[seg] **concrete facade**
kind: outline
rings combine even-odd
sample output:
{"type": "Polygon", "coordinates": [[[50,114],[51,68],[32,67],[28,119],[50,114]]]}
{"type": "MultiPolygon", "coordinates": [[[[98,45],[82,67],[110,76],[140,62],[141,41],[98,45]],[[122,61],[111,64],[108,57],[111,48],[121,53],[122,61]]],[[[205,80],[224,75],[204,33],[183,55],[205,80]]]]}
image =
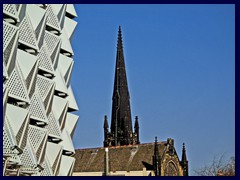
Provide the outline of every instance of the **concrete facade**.
{"type": "Polygon", "coordinates": [[[75,161],[74,155],[75,151],[72,143],[72,139],[75,127],[79,117],[70,112],[77,111],[78,107],[74,97],[70,82],[73,65],[73,51],[71,46],[71,42],[77,23],[74,19],[77,15],[73,5],[69,4],[3,4],[3,107],[4,115],[3,138],[3,176],[36,176],[71,175],[75,161]]]}

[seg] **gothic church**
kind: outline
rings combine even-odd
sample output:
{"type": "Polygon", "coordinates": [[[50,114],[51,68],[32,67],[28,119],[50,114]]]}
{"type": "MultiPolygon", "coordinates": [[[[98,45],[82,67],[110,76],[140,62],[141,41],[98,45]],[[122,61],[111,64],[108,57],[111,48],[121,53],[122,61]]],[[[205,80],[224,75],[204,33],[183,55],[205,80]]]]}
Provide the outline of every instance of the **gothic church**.
{"type": "Polygon", "coordinates": [[[103,147],[82,149],[77,149],[75,156],[76,160],[73,172],[73,176],[151,176],[188,176],[188,162],[186,154],[185,145],[183,144],[181,161],[179,158],[174,146],[174,139],[168,138],[167,141],[158,142],[155,136],[155,142],[140,144],[138,117],[136,115],[135,120],[134,130],[133,132],[132,124],[130,102],[130,97],[128,87],[124,56],[123,47],[121,27],[119,27],[118,34],[117,49],[115,73],[112,101],[112,111],[110,131],[109,130],[107,116],[104,117],[104,136],[103,147]]]}

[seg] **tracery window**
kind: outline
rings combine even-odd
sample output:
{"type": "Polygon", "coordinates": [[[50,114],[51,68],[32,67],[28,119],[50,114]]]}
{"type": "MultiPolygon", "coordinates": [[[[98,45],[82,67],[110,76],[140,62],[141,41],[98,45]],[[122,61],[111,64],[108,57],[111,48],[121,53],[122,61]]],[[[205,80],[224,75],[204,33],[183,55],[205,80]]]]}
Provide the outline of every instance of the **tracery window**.
{"type": "Polygon", "coordinates": [[[164,172],[165,176],[179,176],[178,170],[177,169],[174,163],[173,162],[169,162],[165,168],[165,174],[164,172]]]}

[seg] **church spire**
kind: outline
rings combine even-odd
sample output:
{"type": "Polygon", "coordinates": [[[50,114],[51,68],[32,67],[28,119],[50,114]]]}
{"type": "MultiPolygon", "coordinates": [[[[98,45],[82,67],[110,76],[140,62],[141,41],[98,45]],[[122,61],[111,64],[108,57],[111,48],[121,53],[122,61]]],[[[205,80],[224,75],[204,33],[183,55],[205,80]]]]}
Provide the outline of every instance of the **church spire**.
{"type": "Polygon", "coordinates": [[[182,158],[181,163],[183,170],[183,176],[188,176],[188,162],[187,158],[186,153],[185,143],[183,143],[182,152],[182,158]]]}
{"type": "Polygon", "coordinates": [[[155,137],[154,149],[153,162],[153,167],[155,175],[155,176],[159,176],[161,175],[160,170],[160,157],[159,153],[158,144],[157,137],[155,137]]]}
{"type": "Polygon", "coordinates": [[[118,37],[117,46],[117,50],[122,50],[123,49],[122,36],[121,26],[119,26],[118,33],[118,37]]]}
{"type": "Polygon", "coordinates": [[[115,74],[114,87],[112,101],[112,111],[111,128],[111,132],[113,136],[113,141],[115,141],[111,144],[115,146],[120,145],[125,145],[132,144],[132,122],[131,117],[130,102],[130,98],[128,88],[126,72],[125,64],[124,59],[123,45],[122,38],[122,33],[121,28],[119,25],[118,35],[117,48],[116,61],[115,74]]]}
{"type": "Polygon", "coordinates": [[[111,146],[127,145],[134,144],[140,144],[139,137],[139,126],[137,118],[135,124],[134,131],[133,133],[131,114],[130,101],[130,97],[128,87],[126,71],[124,57],[123,45],[122,34],[121,25],[118,29],[117,46],[115,72],[113,92],[112,99],[112,112],[111,121],[110,132],[108,132],[107,124],[107,120],[105,120],[104,127],[105,136],[104,143],[104,147],[111,146]]]}
{"type": "Polygon", "coordinates": [[[103,143],[104,147],[107,147],[109,143],[108,144],[109,138],[109,132],[108,128],[109,128],[106,114],[104,117],[104,127],[103,125],[104,131],[104,139],[103,143]]]}
{"type": "Polygon", "coordinates": [[[139,135],[139,129],[138,116],[136,116],[135,119],[134,131],[135,137],[135,142],[136,144],[140,144],[139,135]]]}

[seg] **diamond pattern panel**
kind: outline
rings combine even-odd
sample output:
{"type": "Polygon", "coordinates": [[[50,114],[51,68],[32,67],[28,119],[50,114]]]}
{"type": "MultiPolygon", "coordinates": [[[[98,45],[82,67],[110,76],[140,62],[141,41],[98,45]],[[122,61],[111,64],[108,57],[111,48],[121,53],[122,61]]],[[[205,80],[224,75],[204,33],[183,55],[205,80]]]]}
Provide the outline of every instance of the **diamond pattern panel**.
{"type": "Polygon", "coordinates": [[[47,132],[46,129],[37,127],[30,125],[29,126],[29,130],[28,137],[35,151],[37,151],[39,147],[47,132]]]}
{"type": "MultiPolygon", "coordinates": [[[[10,156],[10,163],[19,164],[21,168],[13,169],[9,165],[4,175],[16,175],[16,173],[8,173],[19,170],[20,175],[40,176],[67,175],[71,175],[72,167],[74,161],[74,157],[68,158],[73,154],[64,155],[64,162],[62,162],[63,156],[63,148],[62,144],[69,150],[74,153],[74,149],[72,146],[72,140],[70,136],[66,136],[66,131],[60,130],[65,127],[68,105],[74,98],[72,93],[70,99],[63,96],[68,94],[67,83],[69,81],[73,62],[71,65],[62,63],[62,68],[65,71],[60,71],[58,65],[61,47],[71,47],[71,43],[68,36],[63,39],[62,32],[72,35],[77,23],[72,18],[70,23],[65,23],[65,14],[67,5],[49,4],[34,5],[20,4],[3,4],[3,66],[4,70],[3,99],[4,112],[3,139],[3,157],[10,156]],[[53,146],[46,148],[49,140],[53,146]],[[57,98],[59,103],[54,102],[54,97],[57,98]],[[53,152],[55,157],[49,157],[53,152]],[[75,27],[67,27],[73,25],[75,27]],[[63,167],[67,164],[67,168],[63,167]]],[[[74,11],[74,6],[71,6],[71,11],[74,11]]],[[[77,109],[71,108],[72,111],[77,109]]]]}
{"type": "Polygon", "coordinates": [[[42,171],[41,172],[40,176],[53,176],[53,175],[50,165],[45,162],[43,162],[43,166],[44,170],[42,171]]]}
{"type": "Polygon", "coordinates": [[[51,55],[53,51],[59,42],[60,41],[60,37],[57,36],[47,31],[45,31],[45,35],[44,37],[46,45],[50,55],[51,55]]]}
{"type": "Polygon", "coordinates": [[[47,122],[47,118],[45,110],[42,102],[39,96],[39,94],[38,96],[36,92],[32,97],[29,108],[30,113],[31,117],[31,118],[44,121],[45,122],[47,122]]]}
{"type": "Polygon", "coordinates": [[[18,29],[17,27],[6,22],[3,22],[3,49],[5,49],[10,41],[16,33],[18,29]]]}
{"type": "Polygon", "coordinates": [[[42,46],[38,55],[39,65],[39,67],[45,70],[47,70],[51,72],[52,74],[54,70],[53,67],[50,57],[49,57],[47,48],[44,46],[42,46]]]}
{"type": "Polygon", "coordinates": [[[3,11],[8,14],[11,15],[11,16],[16,18],[17,16],[17,10],[15,5],[13,4],[3,4],[3,11]]]}
{"type": "Polygon", "coordinates": [[[15,32],[14,36],[8,44],[6,44],[6,47],[3,53],[3,58],[6,65],[10,64],[9,63],[10,58],[11,54],[15,48],[14,47],[16,46],[17,38],[16,40],[17,35],[15,32]]]}
{"type": "Polygon", "coordinates": [[[47,24],[57,29],[60,29],[59,23],[57,17],[54,13],[52,7],[52,5],[48,5],[47,10],[47,14],[48,18],[47,19],[47,24]]]}
{"type": "Polygon", "coordinates": [[[28,97],[26,88],[23,80],[19,75],[16,69],[14,69],[8,81],[7,80],[7,85],[9,89],[9,96],[13,96],[17,98],[18,99],[22,100],[26,102],[29,102],[29,98],[28,97]]]}
{"type": "Polygon", "coordinates": [[[55,135],[56,136],[61,137],[61,133],[60,126],[58,121],[54,116],[52,112],[51,112],[48,117],[49,121],[49,125],[48,123],[47,127],[49,134],[55,135]]]}
{"type": "Polygon", "coordinates": [[[21,164],[24,166],[22,167],[29,168],[30,168],[30,170],[34,169],[36,166],[37,165],[36,158],[34,155],[33,149],[31,147],[31,143],[30,145],[28,141],[27,144],[23,152],[20,156],[21,164]]]}
{"type": "Polygon", "coordinates": [[[39,93],[42,99],[45,100],[46,96],[47,96],[49,91],[50,91],[52,86],[54,85],[54,81],[52,81],[52,80],[39,75],[37,77],[37,81],[36,81],[39,93]]]}
{"type": "Polygon", "coordinates": [[[19,40],[23,42],[25,44],[35,49],[37,49],[36,40],[35,34],[32,26],[29,20],[28,21],[28,17],[26,16],[21,23],[19,27],[19,40]]]}

